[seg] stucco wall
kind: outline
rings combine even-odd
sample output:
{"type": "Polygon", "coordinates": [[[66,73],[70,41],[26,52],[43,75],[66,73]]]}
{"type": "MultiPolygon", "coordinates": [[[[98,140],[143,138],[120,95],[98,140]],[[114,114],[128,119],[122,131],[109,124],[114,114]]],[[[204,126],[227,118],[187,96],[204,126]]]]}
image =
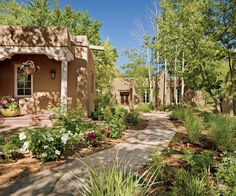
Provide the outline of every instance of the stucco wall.
{"type": "MultiPolygon", "coordinates": [[[[79,55],[77,59],[75,54],[75,60],[69,63],[68,82],[68,103],[69,105],[74,107],[78,106],[82,106],[87,116],[90,116],[92,111],[94,110],[95,92],[95,63],[94,63],[91,51],[86,49],[86,50],[88,56],[83,56],[84,60],[79,55]]],[[[81,52],[85,55],[84,51],[85,49],[81,47],[76,46],[76,49],[81,52]]]]}
{"type": "Polygon", "coordinates": [[[61,71],[60,62],[53,60],[48,59],[45,55],[14,55],[11,59],[0,62],[0,95],[3,96],[11,95],[12,96],[16,96],[14,90],[14,65],[21,64],[27,60],[32,60],[36,65],[40,67],[40,71],[35,73],[33,76],[33,96],[30,98],[21,98],[20,104],[21,106],[22,114],[29,113],[46,113],[48,103],[51,98],[60,98],[60,91],[61,71]],[[56,79],[52,80],[50,77],[50,71],[55,69],[56,73],[56,79]]]}
{"type": "Polygon", "coordinates": [[[1,97],[2,95],[7,96],[7,95],[14,96],[14,63],[10,60],[6,60],[4,61],[0,61],[0,93],[1,97]]]}

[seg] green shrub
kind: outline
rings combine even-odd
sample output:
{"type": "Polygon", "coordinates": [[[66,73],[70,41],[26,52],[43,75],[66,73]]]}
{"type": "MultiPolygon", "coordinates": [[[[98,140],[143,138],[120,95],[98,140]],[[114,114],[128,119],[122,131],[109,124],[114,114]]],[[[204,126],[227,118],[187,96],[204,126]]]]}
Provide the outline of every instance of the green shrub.
{"type": "MultiPolygon", "coordinates": [[[[125,169],[119,170],[118,163],[114,164],[108,168],[104,168],[100,170],[89,167],[88,168],[89,174],[89,178],[84,182],[83,183],[82,181],[83,185],[82,189],[79,189],[80,194],[86,196],[123,196],[142,195],[146,195],[152,184],[152,182],[145,177],[144,177],[146,173],[143,175],[139,177],[135,176],[130,173],[127,173],[125,169]]],[[[77,179],[80,180],[79,176],[77,179]]]]}
{"type": "Polygon", "coordinates": [[[184,157],[182,159],[187,162],[189,166],[189,170],[191,174],[198,174],[204,172],[208,170],[212,167],[214,162],[213,155],[214,155],[212,151],[205,150],[199,153],[194,153],[190,151],[185,151],[184,157]]]}
{"type": "Polygon", "coordinates": [[[110,137],[114,138],[118,138],[122,135],[126,128],[126,117],[128,112],[126,109],[122,108],[116,108],[109,107],[107,106],[103,111],[103,117],[106,122],[108,126],[108,130],[110,137]]]}
{"type": "Polygon", "coordinates": [[[209,183],[207,174],[205,174],[201,176],[192,175],[183,169],[181,169],[177,171],[176,176],[176,181],[175,179],[172,195],[179,196],[179,195],[184,196],[205,196],[214,195],[212,192],[212,188],[209,183]]]}
{"type": "Polygon", "coordinates": [[[236,132],[236,121],[234,118],[230,117],[226,117],[219,115],[217,115],[209,122],[210,126],[210,133],[215,143],[217,144],[218,148],[222,150],[223,151],[234,151],[236,146],[236,138],[235,140],[236,132]]]}
{"type": "Polygon", "coordinates": [[[126,115],[126,119],[128,123],[130,123],[134,125],[137,125],[139,121],[139,112],[133,109],[131,109],[129,113],[126,115]]]}
{"type": "Polygon", "coordinates": [[[126,114],[125,111],[121,110],[120,110],[116,112],[116,114],[111,117],[109,121],[107,121],[109,129],[110,129],[111,137],[114,138],[118,138],[122,135],[126,128],[125,118],[126,114]]]}
{"type": "Polygon", "coordinates": [[[99,118],[102,113],[98,111],[93,111],[91,114],[91,119],[94,120],[99,120],[99,118]]]}
{"type": "Polygon", "coordinates": [[[9,138],[1,139],[0,144],[0,151],[3,152],[6,161],[10,161],[14,159],[14,157],[17,152],[17,150],[21,148],[22,144],[22,142],[17,138],[19,137],[11,137],[9,138]]]}
{"type": "Polygon", "coordinates": [[[232,195],[236,195],[236,159],[235,155],[230,155],[226,153],[224,155],[222,160],[217,171],[216,177],[217,179],[218,187],[218,191],[220,195],[226,195],[230,196],[232,195]]]}
{"type": "Polygon", "coordinates": [[[137,110],[139,112],[151,112],[152,109],[151,108],[150,104],[138,104],[137,106],[136,104],[135,110],[137,110]]]}

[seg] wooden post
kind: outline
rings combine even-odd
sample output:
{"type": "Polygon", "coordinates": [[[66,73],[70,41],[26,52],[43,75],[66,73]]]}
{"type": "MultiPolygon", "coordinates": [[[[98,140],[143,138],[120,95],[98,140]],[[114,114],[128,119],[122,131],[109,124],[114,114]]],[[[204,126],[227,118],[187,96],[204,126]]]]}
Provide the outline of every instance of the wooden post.
{"type": "Polygon", "coordinates": [[[64,60],[61,63],[61,102],[66,108],[67,106],[67,88],[68,84],[67,86],[68,74],[68,62],[64,60]]]}

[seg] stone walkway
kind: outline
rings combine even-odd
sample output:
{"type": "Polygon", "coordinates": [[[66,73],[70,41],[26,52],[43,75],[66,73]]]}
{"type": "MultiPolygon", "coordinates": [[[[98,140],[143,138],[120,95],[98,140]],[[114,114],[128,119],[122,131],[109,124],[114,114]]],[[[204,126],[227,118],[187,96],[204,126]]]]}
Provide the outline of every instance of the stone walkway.
{"type": "Polygon", "coordinates": [[[6,196],[10,195],[17,196],[40,195],[80,195],[76,189],[83,185],[83,184],[74,178],[78,176],[82,181],[88,173],[84,164],[95,167],[99,167],[111,164],[114,160],[118,160],[120,166],[126,165],[126,168],[133,172],[137,171],[145,165],[148,161],[148,156],[157,149],[162,149],[168,146],[168,145],[175,133],[175,126],[169,121],[166,113],[145,113],[144,115],[149,121],[148,126],[143,130],[128,130],[126,133],[127,139],[123,142],[109,149],[84,157],[80,160],[75,160],[69,163],[67,163],[56,168],[43,171],[36,174],[25,177],[13,182],[0,186],[0,196],[6,196]]]}

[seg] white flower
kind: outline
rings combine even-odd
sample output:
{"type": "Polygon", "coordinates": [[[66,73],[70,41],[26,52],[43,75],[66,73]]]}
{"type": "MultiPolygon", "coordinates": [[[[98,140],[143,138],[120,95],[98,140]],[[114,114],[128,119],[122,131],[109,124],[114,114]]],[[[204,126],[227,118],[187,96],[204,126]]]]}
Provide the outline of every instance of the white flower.
{"type": "Polygon", "coordinates": [[[80,135],[78,133],[74,133],[74,137],[78,137],[80,135]]]}
{"type": "Polygon", "coordinates": [[[48,142],[54,141],[53,137],[51,136],[49,136],[47,140],[50,141],[48,142]]]}
{"type": "Polygon", "coordinates": [[[59,150],[55,150],[55,154],[58,155],[62,154],[61,153],[59,150]]]}
{"type": "Polygon", "coordinates": [[[22,140],[26,139],[26,135],[24,133],[20,133],[19,135],[19,139],[22,140]]]}
{"type": "Polygon", "coordinates": [[[29,142],[27,141],[25,142],[24,143],[22,149],[23,147],[23,150],[27,151],[29,147],[29,142]]]}
{"type": "Polygon", "coordinates": [[[84,133],[79,133],[79,137],[82,137],[80,138],[84,137],[84,133]]]}
{"type": "Polygon", "coordinates": [[[61,129],[62,133],[63,132],[67,130],[64,128],[61,129]]]}
{"type": "Polygon", "coordinates": [[[47,149],[48,147],[48,145],[46,145],[42,148],[47,149]]]}
{"type": "Polygon", "coordinates": [[[69,134],[63,134],[61,138],[63,144],[66,144],[69,137],[69,134]]]}

